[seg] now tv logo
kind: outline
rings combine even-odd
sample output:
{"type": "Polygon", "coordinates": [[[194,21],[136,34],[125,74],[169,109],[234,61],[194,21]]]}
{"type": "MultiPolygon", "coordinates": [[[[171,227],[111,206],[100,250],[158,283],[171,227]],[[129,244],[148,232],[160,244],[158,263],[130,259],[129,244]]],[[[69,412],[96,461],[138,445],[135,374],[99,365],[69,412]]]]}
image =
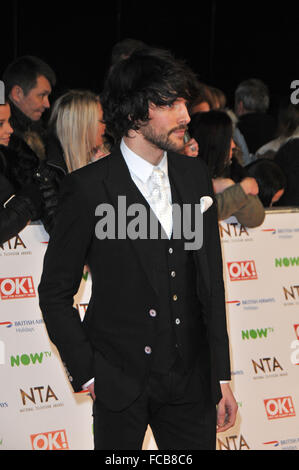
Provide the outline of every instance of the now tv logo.
{"type": "Polygon", "coordinates": [[[30,436],[31,440],[32,448],[34,450],[68,450],[69,448],[65,430],[57,430],[59,431],[54,431],[36,434],[30,436]]]}
{"type": "Polygon", "coordinates": [[[230,278],[231,282],[232,281],[253,280],[258,279],[257,272],[255,265],[255,263],[252,259],[247,261],[240,261],[228,262],[227,265],[230,278]]]}
{"type": "Polygon", "coordinates": [[[31,276],[23,276],[19,277],[0,278],[0,291],[1,299],[4,300],[14,299],[27,298],[35,297],[36,295],[34,287],[33,280],[31,276]]]}
{"type": "Polygon", "coordinates": [[[268,399],[264,400],[264,403],[268,419],[271,420],[276,419],[296,416],[294,405],[291,396],[287,396],[285,397],[281,397],[268,399]]]}

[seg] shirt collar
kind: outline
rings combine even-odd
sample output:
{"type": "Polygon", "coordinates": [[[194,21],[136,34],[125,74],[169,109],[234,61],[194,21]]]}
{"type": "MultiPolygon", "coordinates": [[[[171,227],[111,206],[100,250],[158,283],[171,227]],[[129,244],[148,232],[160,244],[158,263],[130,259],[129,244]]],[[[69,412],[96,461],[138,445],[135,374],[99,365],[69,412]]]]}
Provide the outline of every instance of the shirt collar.
{"type": "Polygon", "coordinates": [[[129,171],[139,178],[143,183],[146,183],[148,179],[151,175],[154,168],[159,168],[168,176],[167,154],[165,150],[162,160],[157,166],[153,165],[149,162],[143,158],[138,155],[130,149],[128,147],[125,143],[123,139],[122,140],[120,146],[121,151],[127,165],[129,169],[129,171]]]}

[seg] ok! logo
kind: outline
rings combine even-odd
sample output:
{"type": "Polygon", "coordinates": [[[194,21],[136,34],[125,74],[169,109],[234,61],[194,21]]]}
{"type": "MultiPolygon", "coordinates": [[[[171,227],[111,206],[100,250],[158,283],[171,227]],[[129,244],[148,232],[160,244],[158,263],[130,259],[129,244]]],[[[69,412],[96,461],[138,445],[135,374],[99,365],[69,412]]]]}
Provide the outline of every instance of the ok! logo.
{"type": "Polygon", "coordinates": [[[57,431],[53,431],[36,434],[30,436],[31,438],[32,450],[69,450],[69,446],[65,430],[59,430],[57,431]]]}
{"type": "Polygon", "coordinates": [[[239,261],[229,262],[227,263],[229,275],[231,281],[254,280],[258,278],[254,260],[249,260],[247,261],[239,261]]]}
{"type": "Polygon", "coordinates": [[[4,300],[26,298],[31,297],[35,297],[36,295],[34,287],[33,280],[31,276],[23,276],[19,277],[0,278],[0,291],[1,299],[4,300]]]}
{"type": "Polygon", "coordinates": [[[291,396],[287,396],[283,397],[279,397],[264,400],[265,410],[266,408],[267,418],[270,420],[291,417],[296,416],[294,405],[291,396]]]}

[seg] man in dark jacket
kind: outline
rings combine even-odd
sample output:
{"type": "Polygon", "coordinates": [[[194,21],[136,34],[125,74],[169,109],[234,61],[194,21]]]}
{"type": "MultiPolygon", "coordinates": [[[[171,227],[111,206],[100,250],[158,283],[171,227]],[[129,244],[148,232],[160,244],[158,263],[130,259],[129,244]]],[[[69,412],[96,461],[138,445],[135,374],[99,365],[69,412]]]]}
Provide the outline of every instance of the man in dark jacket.
{"type": "Polygon", "coordinates": [[[270,101],[268,88],[261,80],[255,79],[248,79],[239,84],[235,92],[235,111],[238,118],[237,126],[244,137],[250,154],[255,154],[260,147],[274,138],[276,129],[276,121],[274,117],[267,113],[270,101]]]}
{"type": "Polygon", "coordinates": [[[45,151],[43,139],[44,135],[44,127],[41,118],[44,111],[50,107],[49,96],[56,81],[56,77],[54,72],[49,65],[37,57],[31,56],[22,56],[13,61],[5,70],[3,74],[3,80],[5,87],[5,92],[11,107],[11,123],[14,133],[10,142],[10,147],[17,150],[18,142],[19,139],[23,140],[33,151],[39,159],[45,158],[45,151]]]}
{"type": "MultiPolygon", "coordinates": [[[[42,218],[47,229],[45,210],[50,201],[48,187],[40,167],[45,157],[45,140],[46,134],[41,117],[44,112],[49,106],[49,96],[56,81],[55,73],[47,64],[37,57],[29,56],[24,56],[17,59],[8,66],[4,72],[3,79],[7,103],[2,107],[9,113],[9,121],[13,132],[7,145],[1,147],[0,170],[1,179],[5,179],[6,183],[2,182],[0,198],[1,209],[0,242],[6,241],[9,237],[14,236],[30,221],[42,218]]],[[[51,200],[52,205],[57,202],[51,200]]]]}
{"type": "Polygon", "coordinates": [[[152,430],[159,449],[216,449],[216,424],[221,432],[235,424],[237,406],[229,386],[230,374],[229,348],[226,327],[223,274],[216,205],[213,201],[213,190],[206,166],[200,159],[187,157],[176,153],[184,146],[184,135],[190,118],[187,109],[187,99],[191,99],[194,74],[167,52],[148,49],[134,52],[128,59],[119,62],[111,68],[101,99],[107,131],[111,133],[117,145],[110,155],[65,177],[56,220],[45,257],[44,268],[39,288],[40,304],[50,338],[57,346],[75,392],[87,387],[94,399],[94,436],[96,449],[141,449],[148,423],[152,430]],[[192,214],[203,203],[203,242],[192,249],[186,248],[187,234],[178,235],[176,218],[172,216],[172,208],[191,208],[192,214]],[[93,282],[92,294],[83,324],[73,304],[73,297],[79,287],[85,263],[89,266],[93,282]],[[133,215],[140,210],[139,233],[133,215]],[[104,213],[112,216],[105,221],[104,213]],[[125,198],[126,209],[122,210],[125,198]]]}

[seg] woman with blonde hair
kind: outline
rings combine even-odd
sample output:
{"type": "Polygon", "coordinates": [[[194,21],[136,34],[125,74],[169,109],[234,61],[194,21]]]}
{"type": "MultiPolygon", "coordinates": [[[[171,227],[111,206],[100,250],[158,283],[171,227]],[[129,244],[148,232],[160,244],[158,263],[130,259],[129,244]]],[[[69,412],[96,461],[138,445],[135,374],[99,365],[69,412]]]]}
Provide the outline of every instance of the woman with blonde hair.
{"type": "Polygon", "coordinates": [[[90,91],[84,90],[70,90],[58,98],[53,105],[48,127],[49,131],[46,146],[46,161],[42,165],[40,173],[44,191],[44,203],[46,210],[46,216],[43,221],[46,229],[49,233],[52,229],[54,221],[54,216],[58,201],[57,195],[64,176],[69,173],[82,167],[108,154],[109,150],[104,142],[105,125],[103,121],[103,113],[100,101],[99,96],[90,91]]]}
{"type": "Polygon", "coordinates": [[[60,142],[63,152],[65,162],[69,173],[84,166],[94,160],[96,155],[101,156],[108,153],[104,150],[103,134],[105,130],[105,126],[103,122],[103,113],[99,98],[97,95],[90,91],[73,90],[66,93],[56,100],[51,115],[49,126],[57,137],[60,142]]]}

